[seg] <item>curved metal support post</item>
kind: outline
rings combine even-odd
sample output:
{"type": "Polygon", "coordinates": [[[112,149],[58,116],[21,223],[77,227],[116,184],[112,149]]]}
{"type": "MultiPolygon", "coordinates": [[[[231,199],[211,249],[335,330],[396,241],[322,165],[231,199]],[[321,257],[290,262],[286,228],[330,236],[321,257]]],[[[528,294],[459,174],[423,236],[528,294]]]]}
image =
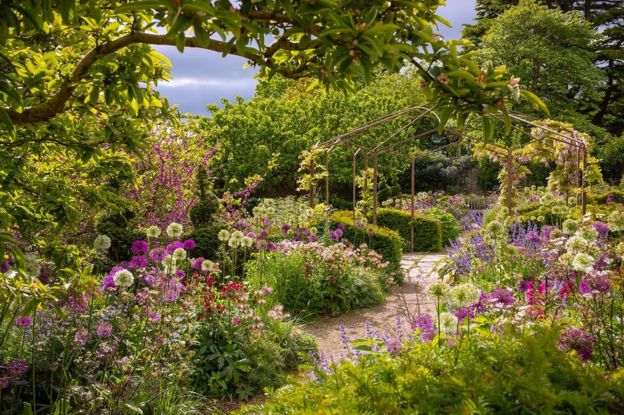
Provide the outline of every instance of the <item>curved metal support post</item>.
{"type": "Polygon", "coordinates": [[[378,193],[378,155],[375,153],[373,156],[373,204],[372,211],[373,224],[377,226],[377,215],[378,193]]]}
{"type": "Polygon", "coordinates": [[[410,207],[411,212],[410,233],[411,237],[410,244],[410,248],[411,252],[414,252],[414,241],[415,237],[414,232],[415,207],[415,162],[416,160],[414,155],[412,155],[411,166],[411,209],[410,207]]]}

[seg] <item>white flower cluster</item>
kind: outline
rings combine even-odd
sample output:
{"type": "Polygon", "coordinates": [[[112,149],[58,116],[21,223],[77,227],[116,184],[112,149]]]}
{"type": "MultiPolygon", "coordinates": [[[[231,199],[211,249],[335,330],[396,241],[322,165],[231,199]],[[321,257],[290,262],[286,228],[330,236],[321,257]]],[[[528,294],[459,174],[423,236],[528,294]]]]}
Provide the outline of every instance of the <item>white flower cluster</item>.
{"type": "Polygon", "coordinates": [[[183,226],[180,224],[175,222],[171,222],[166,229],[166,232],[169,237],[178,239],[182,234],[183,232],[183,226]]]}
{"type": "Polygon", "coordinates": [[[119,271],[113,276],[113,280],[116,286],[122,289],[126,289],[133,285],[134,277],[132,273],[125,269],[119,271]]]}
{"type": "Polygon", "coordinates": [[[101,234],[96,237],[94,241],[94,248],[99,251],[105,251],[109,249],[111,245],[111,238],[106,235],[101,234]]]}

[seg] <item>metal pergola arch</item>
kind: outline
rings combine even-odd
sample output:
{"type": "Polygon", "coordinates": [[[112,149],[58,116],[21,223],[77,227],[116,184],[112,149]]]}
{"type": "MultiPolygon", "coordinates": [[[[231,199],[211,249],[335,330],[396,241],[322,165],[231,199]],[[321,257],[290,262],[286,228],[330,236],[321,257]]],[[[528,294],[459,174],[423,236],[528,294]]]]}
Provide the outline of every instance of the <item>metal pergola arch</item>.
{"type": "MultiPolygon", "coordinates": [[[[432,108],[421,106],[415,106],[391,113],[373,120],[342,134],[314,144],[325,151],[325,167],[327,173],[325,179],[325,199],[329,203],[329,159],[331,152],[341,145],[347,146],[352,152],[352,172],[353,176],[352,193],[352,207],[354,218],[356,213],[357,193],[355,179],[357,172],[357,156],[364,155],[364,168],[368,169],[369,157],[373,158],[373,197],[372,216],[373,224],[377,225],[378,189],[378,159],[379,155],[391,152],[401,145],[417,139],[438,133],[439,129],[433,128],[417,133],[394,143],[392,139],[402,132],[413,126],[416,122],[425,118],[430,118],[439,124],[441,119],[432,108]],[[351,138],[369,130],[374,127],[405,117],[411,117],[404,124],[377,145],[369,147],[357,142],[351,138]]],[[[581,190],[580,196],[583,216],[586,212],[586,181],[584,172],[587,162],[587,145],[584,140],[577,138],[577,131],[573,130],[571,135],[560,132],[536,123],[537,118],[533,118],[525,114],[511,112],[506,115],[511,119],[511,128],[531,137],[531,141],[522,145],[509,148],[494,144],[498,149],[498,153],[507,157],[507,162],[513,162],[514,152],[530,143],[538,141],[547,146],[545,140],[540,139],[520,128],[516,124],[524,125],[543,130],[555,135],[550,139],[570,145],[577,149],[577,167],[578,183],[581,190]],[[581,169],[581,158],[583,166],[581,169]]],[[[415,217],[415,158],[412,154],[411,161],[411,217],[415,217]]],[[[443,130],[452,133],[456,140],[431,151],[438,151],[444,147],[462,142],[462,134],[455,130],[448,129],[443,130]]],[[[484,115],[498,122],[504,123],[503,112],[484,115]]],[[[315,192],[313,188],[310,193],[310,203],[314,204],[315,192]]],[[[414,237],[412,228],[412,245],[414,237]]]]}

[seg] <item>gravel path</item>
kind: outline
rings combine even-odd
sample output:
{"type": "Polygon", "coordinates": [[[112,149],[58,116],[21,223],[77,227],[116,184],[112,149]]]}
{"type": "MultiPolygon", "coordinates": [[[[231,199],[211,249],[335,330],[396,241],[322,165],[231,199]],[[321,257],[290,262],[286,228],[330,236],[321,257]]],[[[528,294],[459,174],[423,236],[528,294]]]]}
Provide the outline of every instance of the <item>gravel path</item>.
{"type": "Polygon", "coordinates": [[[422,312],[433,312],[434,306],[426,294],[427,287],[437,280],[437,268],[439,264],[447,255],[442,253],[434,254],[409,253],[404,255],[401,262],[401,266],[406,274],[405,282],[402,286],[394,288],[383,304],[367,309],[358,310],[336,317],[326,317],[318,319],[306,327],[305,331],[315,336],[318,342],[319,351],[326,356],[338,357],[343,349],[338,328],[342,323],[346,328],[346,332],[349,338],[354,339],[363,337],[365,322],[369,321],[372,329],[375,331],[395,333],[397,317],[399,315],[406,326],[411,317],[422,312]]]}

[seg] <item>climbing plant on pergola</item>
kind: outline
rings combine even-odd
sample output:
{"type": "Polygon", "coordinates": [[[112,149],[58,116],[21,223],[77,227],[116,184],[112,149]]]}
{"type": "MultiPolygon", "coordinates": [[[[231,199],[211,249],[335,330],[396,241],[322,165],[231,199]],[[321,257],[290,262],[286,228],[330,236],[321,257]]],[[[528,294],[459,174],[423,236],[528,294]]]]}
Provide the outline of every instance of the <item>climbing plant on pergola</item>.
{"type": "MultiPolygon", "coordinates": [[[[380,117],[342,134],[315,144],[301,170],[306,171],[310,203],[313,207],[316,197],[316,180],[325,179],[325,199],[329,202],[329,157],[332,151],[341,146],[347,146],[352,152],[352,209],[355,220],[357,197],[356,180],[357,158],[361,156],[364,160],[364,168],[368,169],[368,161],[372,158],[373,170],[372,224],[377,224],[378,190],[378,161],[380,155],[396,151],[403,145],[415,140],[445,131],[451,133],[455,139],[451,142],[432,150],[432,152],[463,141],[463,135],[456,130],[445,128],[440,118],[434,109],[421,106],[414,106],[380,117]],[[372,128],[401,119],[406,119],[399,128],[392,132],[375,145],[367,146],[357,142],[354,138],[372,128]],[[410,135],[406,138],[398,138],[400,134],[415,126],[417,122],[426,118],[434,120],[437,124],[436,128],[429,128],[410,135]],[[316,158],[324,153],[325,164],[320,171],[316,158]]],[[[556,142],[573,147],[576,151],[576,168],[577,186],[580,190],[578,198],[582,207],[582,214],[586,213],[586,195],[587,143],[576,130],[566,131],[558,131],[526,115],[517,113],[493,113],[484,115],[484,133],[481,142],[489,150],[501,156],[508,171],[506,179],[504,201],[509,211],[513,212],[513,168],[527,147],[539,143],[541,148],[554,154],[555,150],[550,141],[556,142]],[[494,123],[502,123],[506,134],[516,131],[529,136],[531,140],[523,144],[514,146],[505,146],[492,141],[494,123]],[[531,132],[524,130],[522,126],[531,128],[531,132]]],[[[411,216],[415,217],[415,187],[416,179],[415,156],[411,155],[411,216]]]]}

